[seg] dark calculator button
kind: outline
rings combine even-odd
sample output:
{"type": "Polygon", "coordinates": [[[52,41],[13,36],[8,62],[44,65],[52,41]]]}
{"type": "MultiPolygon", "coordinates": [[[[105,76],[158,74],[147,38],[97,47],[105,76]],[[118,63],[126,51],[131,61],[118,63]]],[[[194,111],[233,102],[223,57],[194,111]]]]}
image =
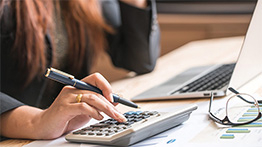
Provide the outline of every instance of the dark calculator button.
{"type": "Polygon", "coordinates": [[[105,134],[98,132],[100,133],[96,133],[97,136],[101,136],[105,134]]]}
{"type": "Polygon", "coordinates": [[[134,114],[138,115],[142,113],[142,111],[136,111],[134,114]]]}
{"type": "Polygon", "coordinates": [[[148,113],[150,115],[154,115],[158,113],[157,111],[153,111],[148,113]]]}
{"type": "Polygon", "coordinates": [[[105,136],[109,136],[115,133],[105,133],[105,136]]]}
{"type": "Polygon", "coordinates": [[[86,131],[91,130],[94,128],[90,127],[87,127],[80,130],[86,131]]]}
{"type": "Polygon", "coordinates": [[[114,124],[118,123],[118,121],[111,121],[112,124],[114,124]]]}
{"type": "Polygon", "coordinates": [[[123,129],[119,129],[114,131],[117,132],[115,133],[123,131],[123,129]]]}
{"type": "Polygon", "coordinates": [[[110,121],[111,122],[107,122],[107,124],[111,125],[114,124],[110,121]]]}
{"type": "Polygon", "coordinates": [[[137,115],[132,114],[131,116],[130,114],[128,118],[133,118],[137,115]]]}
{"type": "Polygon", "coordinates": [[[148,115],[149,111],[145,111],[140,114],[144,115],[148,115]]]}
{"type": "Polygon", "coordinates": [[[123,124],[121,122],[117,122],[117,123],[114,124],[116,125],[123,124]]]}
{"type": "Polygon", "coordinates": [[[134,123],[135,122],[131,121],[129,122],[125,122],[125,125],[129,126],[130,125],[134,123]]]}
{"type": "Polygon", "coordinates": [[[89,132],[88,135],[95,135],[95,133],[91,132],[89,132]]]}
{"type": "Polygon", "coordinates": [[[109,129],[114,127],[118,125],[113,124],[107,127],[109,129]]]}
{"type": "Polygon", "coordinates": [[[132,115],[128,115],[124,117],[128,118],[132,118],[134,116],[132,115]]]}
{"type": "Polygon", "coordinates": [[[120,129],[120,127],[118,126],[113,127],[116,129],[120,129]]]}
{"type": "Polygon", "coordinates": [[[82,135],[86,135],[88,133],[84,132],[79,133],[82,135]]]}
{"type": "Polygon", "coordinates": [[[105,120],[107,121],[105,121],[99,123],[107,124],[111,121],[105,120]]]}
{"type": "Polygon", "coordinates": [[[104,132],[106,132],[110,129],[105,129],[104,132]]]}
{"type": "Polygon", "coordinates": [[[139,117],[140,118],[144,119],[150,117],[150,115],[146,115],[139,117]]]}
{"type": "Polygon", "coordinates": [[[133,121],[138,122],[142,120],[142,118],[138,118],[133,121]]]}
{"type": "Polygon", "coordinates": [[[135,118],[129,118],[126,120],[131,121],[135,120],[133,119],[135,118]]]}
{"type": "Polygon", "coordinates": [[[109,129],[107,130],[109,133],[114,131],[114,129],[109,129]]]}
{"type": "Polygon", "coordinates": [[[100,132],[103,132],[108,129],[106,128],[102,128],[101,127],[100,132]]]}
{"type": "Polygon", "coordinates": [[[100,127],[96,127],[92,128],[92,131],[99,131],[100,129],[100,127]]]}
{"type": "Polygon", "coordinates": [[[109,124],[101,123],[96,123],[98,124],[90,125],[92,127],[105,127],[109,126],[109,124]]]}
{"type": "Polygon", "coordinates": [[[105,123],[109,120],[105,120],[100,122],[98,123],[105,123]]]}
{"type": "Polygon", "coordinates": [[[138,115],[134,115],[134,116],[131,117],[135,119],[138,118],[138,115]]]}
{"type": "Polygon", "coordinates": [[[135,123],[136,122],[135,119],[134,120],[129,122],[129,125],[135,123]]]}
{"type": "Polygon", "coordinates": [[[123,114],[130,115],[135,114],[135,112],[134,111],[130,111],[123,114]]]}
{"type": "Polygon", "coordinates": [[[73,132],[73,134],[80,134],[82,132],[80,131],[77,131],[73,132]]]}
{"type": "Polygon", "coordinates": [[[124,122],[121,124],[128,125],[133,124],[130,122],[124,122]]]}

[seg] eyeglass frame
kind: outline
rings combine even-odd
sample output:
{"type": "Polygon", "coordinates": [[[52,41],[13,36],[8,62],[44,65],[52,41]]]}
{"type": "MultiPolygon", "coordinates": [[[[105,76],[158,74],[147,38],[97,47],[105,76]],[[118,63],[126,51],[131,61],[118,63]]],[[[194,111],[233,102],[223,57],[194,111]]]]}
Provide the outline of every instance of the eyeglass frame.
{"type": "Polygon", "coordinates": [[[254,97],[250,95],[245,93],[241,93],[237,92],[234,88],[230,87],[229,90],[233,92],[234,93],[236,93],[228,99],[226,105],[226,115],[224,119],[222,119],[222,120],[215,116],[211,111],[211,106],[213,101],[214,95],[212,91],[211,94],[209,106],[209,118],[210,118],[216,122],[221,124],[224,125],[243,125],[251,123],[261,118],[262,115],[260,111],[259,104],[260,103],[262,102],[258,102],[254,97]],[[258,116],[252,120],[246,122],[238,123],[234,123],[229,120],[228,115],[228,103],[233,97],[237,97],[248,103],[253,104],[254,104],[257,109],[258,107],[258,116]],[[254,99],[254,102],[251,102],[242,97],[241,96],[241,95],[245,95],[249,96],[254,99]]]}

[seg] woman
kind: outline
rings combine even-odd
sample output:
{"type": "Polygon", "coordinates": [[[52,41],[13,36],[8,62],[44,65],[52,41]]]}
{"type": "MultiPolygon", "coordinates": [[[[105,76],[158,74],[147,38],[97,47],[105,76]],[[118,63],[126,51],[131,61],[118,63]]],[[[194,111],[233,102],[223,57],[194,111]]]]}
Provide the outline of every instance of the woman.
{"type": "Polygon", "coordinates": [[[125,117],[113,106],[117,105],[112,102],[112,90],[109,84],[104,77],[97,73],[88,76],[90,67],[95,56],[99,51],[106,50],[110,55],[115,66],[121,67],[141,74],[149,72],[153,70],[159,51],[159,31],[156,19],[156,10],[154,1],[138,0],[74,0],[70,1],[30,0],[18,1],[2,0],[0,13],[1,23],[1,131],[1,136],[12,138],[47,139],[51,139],[56,138],[85,124],[92,118],[99,120],[103,119],[101,111],[120,122],[126,121],[125,117]],[[103,91],[103,96],[89,91],[78,90],[70,86],[63,87],[43,77],[46,68],[51,66],[72,74],[83,81],[98,87],[103,91]],[[81,102],[77,103],[76,98],[81,93],[81,102]]]}

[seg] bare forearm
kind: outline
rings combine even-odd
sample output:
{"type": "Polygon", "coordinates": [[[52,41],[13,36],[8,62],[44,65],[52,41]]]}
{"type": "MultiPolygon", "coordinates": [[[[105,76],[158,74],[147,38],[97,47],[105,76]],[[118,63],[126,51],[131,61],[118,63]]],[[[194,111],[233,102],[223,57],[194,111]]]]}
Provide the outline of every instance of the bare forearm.
{"type": "Polygon", "coordinates": [[[35,121],[37,120],[35,119],[43,110],[36,108],[28,106],[22,106],[15,109],[2,114],[1,117],[1,131],[0,131],[2,136],[13,138],[22,138],[39,139],[39,132],[37,127],[35,126],[39,126],[39,121],[35,121]]]}

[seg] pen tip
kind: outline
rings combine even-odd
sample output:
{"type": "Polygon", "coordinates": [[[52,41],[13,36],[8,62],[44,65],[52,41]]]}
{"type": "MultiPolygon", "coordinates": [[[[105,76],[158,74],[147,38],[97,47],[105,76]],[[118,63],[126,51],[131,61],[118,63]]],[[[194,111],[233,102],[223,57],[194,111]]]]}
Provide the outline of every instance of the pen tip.
{"type": "Polygon", "coordinates": [[[138,106],[137,109],[141,109],[142,108],[138,106]]]}

